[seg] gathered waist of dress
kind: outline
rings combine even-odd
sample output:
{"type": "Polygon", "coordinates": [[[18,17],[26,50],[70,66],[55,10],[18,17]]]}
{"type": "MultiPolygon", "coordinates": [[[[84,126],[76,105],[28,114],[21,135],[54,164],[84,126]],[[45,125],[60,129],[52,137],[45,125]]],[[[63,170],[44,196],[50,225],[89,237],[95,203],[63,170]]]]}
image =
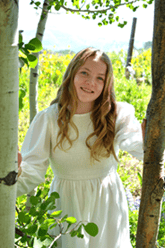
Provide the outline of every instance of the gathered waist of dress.
{"type": "Polygon", "coordinates": [[[104,170],[98,169],[94,169],[94,168],[89,170],[85,170],[68,171],[70,170],[65,171],[61,171],[53,170],[54,176],[60,178],[60,179],[71,180],[88,180],[92,179],[103,178],[117,172],[116,171],[114,167],[112,168],[107,168],[106,171],[104,167],[104,170]]]}

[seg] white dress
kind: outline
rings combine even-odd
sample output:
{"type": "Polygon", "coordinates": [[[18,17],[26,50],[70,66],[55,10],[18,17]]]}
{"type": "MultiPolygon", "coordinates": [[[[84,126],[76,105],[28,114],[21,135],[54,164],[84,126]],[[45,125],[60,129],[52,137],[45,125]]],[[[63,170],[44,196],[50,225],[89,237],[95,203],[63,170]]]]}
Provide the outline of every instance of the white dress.
{"type": "MultiPolygon", "coordinates": [[[[129,233],[128,210],[127,202],[124,189],[121,181],[117,172],[117,163],[112,155],[108,158],[104,159],[92,165],[90,163],[90,154],[85,142],[86,138],[93,130],[93,126],[90,117],[90,113],[74,115],[73,120],[78,128],[79,133],[79,137],[73,144],[72,148],[65,152],[57,148],[53,153],[57,134],[59,129],[57,124],[58,112],[57,104],[54,104],[36,115],[26,135],[21,151],[23,159],[21,165],[22,169],[22,173],[18,180],[17,187],[17,196],[30,192],[34,188],[39,184],[44,181],[44,177],[49,164],[50,163],[54,174],[54,178],[51,185],[50,193],[54,191],[58,192],[60,197],[56,205],[58,210],[63,210],[63,215],[67,214],[74,217],[79,221],[87,221],[96,223],[99,228],[99,233],[95,238],[87,235],[82,239],[76,237],[72,238],[68,235],[64,235],[58,242],[58,247],[67,248],[131,248],[129,233]]],[[[117,118],[116,122],[114,148],[117,156],[120,149],[127,151],[139,159],[143,159],[143,150],[141,126],[134,116],[134,110],[133,106],[127,103],[117,102],[117,118]]],[[[70,128],[70,136],[75,137],[75,132],[70,128]]],[[[56,234],[53,228],[50,233],[56,234]]],[[[65,149],[69,146],[65,141],[65,149]]]]}

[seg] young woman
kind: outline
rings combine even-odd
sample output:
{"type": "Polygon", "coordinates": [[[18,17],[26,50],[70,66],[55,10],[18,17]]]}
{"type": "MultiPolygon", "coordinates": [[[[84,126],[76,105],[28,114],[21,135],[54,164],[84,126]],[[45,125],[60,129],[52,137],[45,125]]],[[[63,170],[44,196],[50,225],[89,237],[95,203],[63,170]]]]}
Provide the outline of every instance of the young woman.
{"type": "MultiPolygon", "coordinates": [[[[22,154],[21,171],[18,181],[18,196],[29,192],[43,181],[49,162],[54,173],[54,178],[51,185],[50,193],[54,191],[58,192],[60,197],[56,205],[59,210],[63,210],[64,215],[74,216],[79,221],[87,221],[96,223],[99,228],[99,234],[95,237],[90,237],[86,234],[83,239],[72,238],[68,235],[64,235],[58,244],[58,247],[67,248],[131,248],[129,233],[128,210],[127,201],[122,183],[117,173],[118,155],[120,149],[127,151],[139,159],[143,159],[143,143],[141,126],[134,116],[134,109],[132,105],[125,103],[115,101],[115,97],[113,83],[113,71],[111,62],[106,54],[99,50],[92,48],[87,48],[77,53],[70,63],[65,73],[62,84],[58,92],[57,97],[51,104],[51,106],[37,114],[29,128],[22,147],[21,154],[22,154]]],[[[52,229],[51,234],[57,235],[58,230],[52,229]]]]}

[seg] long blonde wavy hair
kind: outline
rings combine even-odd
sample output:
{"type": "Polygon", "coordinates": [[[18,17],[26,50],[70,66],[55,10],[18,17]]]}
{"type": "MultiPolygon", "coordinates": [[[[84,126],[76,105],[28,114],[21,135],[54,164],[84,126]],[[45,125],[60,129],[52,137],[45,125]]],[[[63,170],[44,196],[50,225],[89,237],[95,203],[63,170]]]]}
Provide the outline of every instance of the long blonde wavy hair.
{"type": "Polygon", "coordinates": [[[57,122],[59,127],[59,132],[58,132],[56,145],[54,149],[57,147],[62,150],[64,150],[63,145],[64,140],[67,139],[71,149],[73,142],[79,137],[78,129],[74,123],[72,118],[76,111],[78,104],[78,100],[76,90],[74,84],[74,79],[75,75],[79,69],[85,62],[89,57],[94,56],[99,56],[99,59],[105,63],[107,67],[106,76],[104,85],[103,90],[100,96],[95,100],[91,115],[92,123],[93,121],[94,132],[89,135],[86,140],[86,144],[90,151],[92,161],[93,160],[100,161],[100,158],[109,157],[112,153],[117,161],[113,145],[115,134],[116,106],[113,82],[113,71],[112,64],[109,58],[105,53],[100,50],[90,47],[77,53],[71,61],[67,68],[63,78],[63,81],[58,91],[57,96],[50,104],[58,103],[58,107],[59,113],[57,122]],[[75,130],[76,134],[76,138],[72,140],[69,136],[68,131],[68,124],[75,130]],[[96,135],[97,137],[93,145],[89,145],[89,139],[96,135]],[[68,106],[72,106],[69,111],[68,106]]]}

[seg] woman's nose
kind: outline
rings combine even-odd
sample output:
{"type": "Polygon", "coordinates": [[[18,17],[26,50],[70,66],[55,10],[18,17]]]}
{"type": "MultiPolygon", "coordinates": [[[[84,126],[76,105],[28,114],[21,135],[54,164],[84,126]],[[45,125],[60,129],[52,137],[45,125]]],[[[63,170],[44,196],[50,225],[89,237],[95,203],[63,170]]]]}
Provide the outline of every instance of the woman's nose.
{"type": "Polygon", "coordinates": [[[95,80],[92,76],[90,79],[89,77],[87,81],[86,81],[89,85],[94,86],[95,84],[95,80]]]}

